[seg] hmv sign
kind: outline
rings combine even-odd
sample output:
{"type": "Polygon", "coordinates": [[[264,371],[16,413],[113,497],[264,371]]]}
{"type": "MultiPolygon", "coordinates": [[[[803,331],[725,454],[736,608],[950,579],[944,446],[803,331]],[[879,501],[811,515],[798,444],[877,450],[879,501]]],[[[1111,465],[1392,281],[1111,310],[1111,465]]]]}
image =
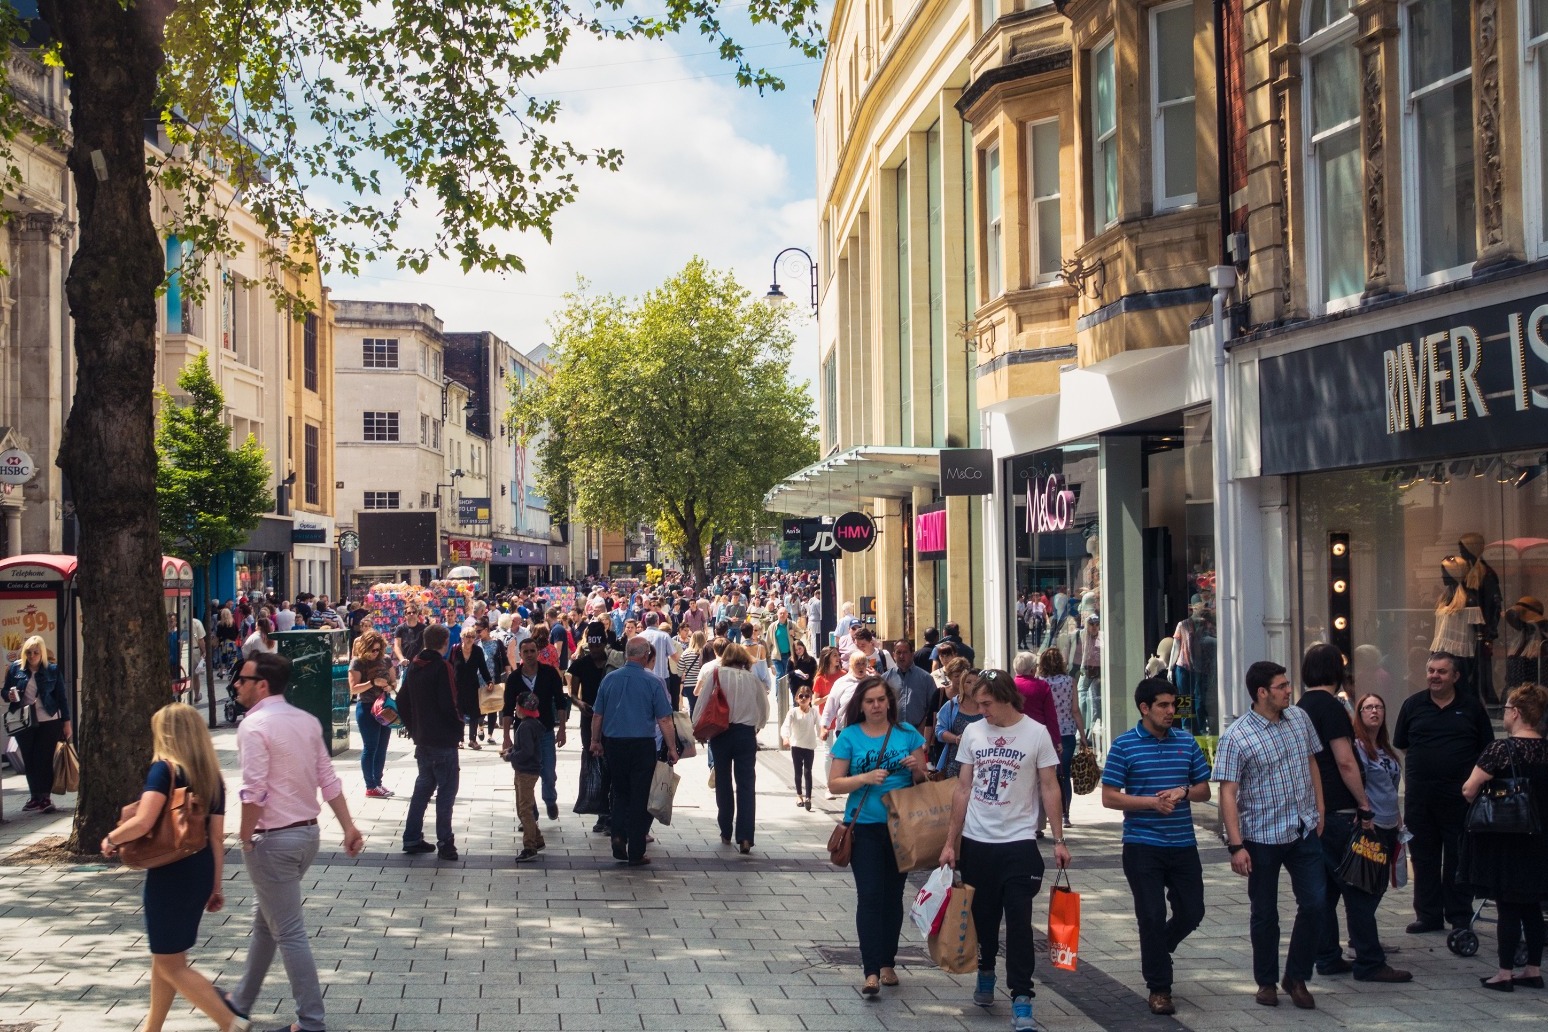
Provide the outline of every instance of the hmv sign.
{"type": "Polygon", "coordinates": [[[843,551],[856,553],[866,551],[876,543],[878,529],[872,517],[863,512],[851,511],[839,516],[834,522],[831,533],[838,547],[843,551]]]}
{"type": "Polygon", "coordinates": [[[942,449],[939,454],[940,468],[940,495],[945,496],[963,496],[988,495],[993,493],[993,481],[994,457],[991,449],[942,449]]]}

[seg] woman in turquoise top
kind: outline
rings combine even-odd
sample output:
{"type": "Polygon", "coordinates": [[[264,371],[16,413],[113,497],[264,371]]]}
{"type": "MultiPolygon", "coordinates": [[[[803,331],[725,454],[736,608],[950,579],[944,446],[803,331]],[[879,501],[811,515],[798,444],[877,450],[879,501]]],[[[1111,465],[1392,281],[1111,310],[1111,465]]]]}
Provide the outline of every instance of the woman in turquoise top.
{"type": "Polygon", "coordinates": [[[879,676],[862,678],[849,699],[845,712],[845,726],[830,749],[829,792],[848,794],[844,820],[854,822],[851,864],[858,895],[856,923],[865,980],[860,993],[874,1000],[881,985],[898,985],[895,963],[903,917],[902,897],[907,875],[898,870],[891,842],[882,796],[894,789],[908,787],[926,776],[925,739],[912,725],[899,722],[897,700],[893,687],[879,676]]]}

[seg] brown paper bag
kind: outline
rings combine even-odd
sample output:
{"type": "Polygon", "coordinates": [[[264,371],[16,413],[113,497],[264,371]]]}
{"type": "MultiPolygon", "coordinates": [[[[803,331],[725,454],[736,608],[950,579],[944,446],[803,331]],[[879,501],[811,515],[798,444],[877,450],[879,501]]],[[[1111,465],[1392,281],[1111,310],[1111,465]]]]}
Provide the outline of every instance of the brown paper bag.
{"type": "Polygon", "coordinates": [[[78,758],[72,744],[68,742],[59,742],[56,747],[54,762],[54,775],[53,794],[73,793],[79,791],[79,767],[78,758]]]}
{"type": "Polygon", "coordinates": [[[898,868],[902,872],[932,869],[938,865],[940,854],[946,842],[950,824],[952,802],[957,780],[923,783],[907,788],[892,790],[881,798],[888,815],[888,828],[898,868]]]}
{"type": "Polygon", "coordinates": [[[962,883],[959,876],[955,880],[943,912],[938,931],[928,938],[929,955],[938,968],[949,973],[962,974],[976,971],[978,964],[978,943],[972,915],[973,888],[962,883]]]}

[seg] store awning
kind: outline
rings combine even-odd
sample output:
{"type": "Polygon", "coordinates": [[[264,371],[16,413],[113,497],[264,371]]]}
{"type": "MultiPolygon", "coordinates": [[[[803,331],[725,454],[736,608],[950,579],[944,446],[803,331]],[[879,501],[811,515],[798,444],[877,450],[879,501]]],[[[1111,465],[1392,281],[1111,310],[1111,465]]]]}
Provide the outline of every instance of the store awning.
{"type": "Polygon", "coordinates": [[[796,516],[835,516],[856,509],[878,497],[909,498],[915,488],[933,488],[939,484],[940,450],[935,448],[861,446],[838,454],[800,470],[772,488],[764,497],[764,510],[796,516]]]}

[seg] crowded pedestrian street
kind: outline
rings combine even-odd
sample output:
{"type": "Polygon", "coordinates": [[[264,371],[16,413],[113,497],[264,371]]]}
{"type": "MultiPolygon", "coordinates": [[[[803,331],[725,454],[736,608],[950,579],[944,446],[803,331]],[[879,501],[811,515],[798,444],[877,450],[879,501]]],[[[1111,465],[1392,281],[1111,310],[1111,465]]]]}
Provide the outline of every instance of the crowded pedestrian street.
{"type": "MultiPolygon", "coordinates": [[[[655,826],[651,866],[634,868],[615,862],[591,817],[571,813],[581,762],[575,741],[558,751],[560,819],[541,819],[547,846],[538,862],[519,865],[511,771],[493,750],[463,753],[455,832],[461,855],[455,863],[399,850],[415,763],[405,741],[393,738],[383,783],[398,795],[367,799],[360,781],[358,743],[333,759],[366,846],[356,859],[342,851],[338,825],[324,812],[321,851],[301,887],[333,1032],[523,1030],[983,1030],[1004,1028],[1011,1001],[1003,997],[987,1012],[971,1004],[973,975],[949,975],[934,967],[906,922],[898,985],[871,1002],[860,995],[852,876],[829,865],[824,846],[842,805],[817,787],[813,812],[795,806],[789,762],[772,723],[763,729],[758,757],[757,846],[748,856],[719,842],[703,756],[683,760],[671,827],[655,826]]],[[[1102,810],[1096,794],[1075,797],[1068,834],[1071,885],[1081,894],[1082,922],[1077,972],[1053,971],[1045,953],[1047,882],[1037,899],[1036,1018],[1048,1030],[1258,1030],[1274,1027],[1427,1030],[1541,1026],[1548,1017],[1548,994],[1527,989],[1508,995],[1481,990],[1478,979],[1493,970],[1494,930],[1486,908],[1478,956],[1466,960],[1447,951],[1443,935],[1408,935],[1410,890],[1390,890],[1379,909],[1380,933],[1392,962],[1414,972],[1408,985],[1357,983],[1346,976],[1315,976],[1316,1011],[1254,1004],[1246,881],[1231,872],[1213,806],[1195,806],[1208,907],[1203,924],[1176,952],[1175,1018],[1148,1014],[1130,894],[1120,867],[1120,815],[1102,810]]],[[[0,888],[0,1031],[87,1032],[136,1029],[145,1011],[148,979],[140,898],[144,875],[114,863],[17,865],[17,854],[67,832],[74,796],[62,796],[55,815],[21,814],[21,778],[4,779],[0,888]]],[[[251,926],[251,887],[228,823],[224,911],[206,916],[191,956],[198,970],[223,987],[239,976],[251,926]]],[[[254,1028],[282,1027],[294,1008],[278,970],[254,1008],[254,1028]]],[[[236,783],[236,731],[225,728],[214,735],[228,783],[236,783]]],[[[200,1029],[203,1020],[179,998],[166,1028],[200,1029]]],[[[1281,912],[1292,913],[1288,883],[1282,885],[1281,912]]]]}

